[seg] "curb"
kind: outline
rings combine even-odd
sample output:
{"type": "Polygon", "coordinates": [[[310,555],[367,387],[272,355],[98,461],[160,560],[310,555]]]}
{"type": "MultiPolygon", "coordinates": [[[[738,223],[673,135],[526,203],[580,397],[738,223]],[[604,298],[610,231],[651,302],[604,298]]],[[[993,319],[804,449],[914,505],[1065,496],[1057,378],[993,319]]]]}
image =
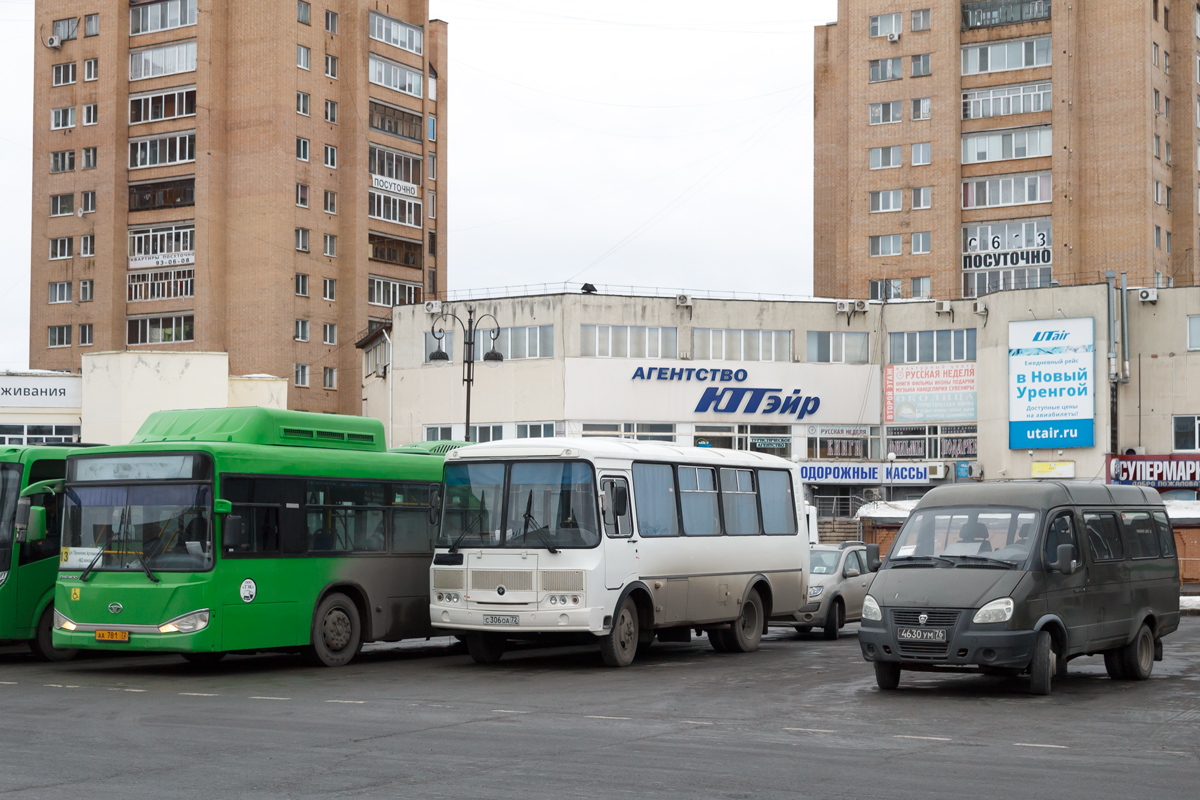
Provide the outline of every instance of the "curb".
{"type": "Polygon", "coordinates": [[[1181,616],[1200,616],[1200,608],[1181,608],[1180,612],[1181,616]]]}

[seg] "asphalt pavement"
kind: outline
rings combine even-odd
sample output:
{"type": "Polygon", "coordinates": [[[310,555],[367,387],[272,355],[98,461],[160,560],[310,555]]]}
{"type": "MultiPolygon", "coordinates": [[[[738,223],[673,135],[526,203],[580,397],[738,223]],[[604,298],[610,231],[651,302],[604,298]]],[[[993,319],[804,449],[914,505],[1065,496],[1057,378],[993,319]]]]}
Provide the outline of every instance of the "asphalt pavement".
{"type": "Polygon", "coordinates": [[[1024,679],[904,673],[898,692],[879,692],[850,625],[836,643],[780,628],[752,655],[717,654],[705,643],[660,645],[628,669],[605,669],[595,648],[521,649],[494,666],[478,666],[450,639],[369,647],[353,665],[339,669],[316,669],[284,655],[230,657],[215,667],[197,667],[174,657],[88,657],[53,666],[36,662],[21,648],[0,648],[0,796],[19,798],[422,798],[687,798],[959,798],[980,795],[1018,798],[1197,797],[1200,787],[1200,619],[1188,618],[1166,642],[1165,657],[1145,684],[1110,681],[1099,658],[1077,659],[1049,697],[1031,697],[1024,679]]]}

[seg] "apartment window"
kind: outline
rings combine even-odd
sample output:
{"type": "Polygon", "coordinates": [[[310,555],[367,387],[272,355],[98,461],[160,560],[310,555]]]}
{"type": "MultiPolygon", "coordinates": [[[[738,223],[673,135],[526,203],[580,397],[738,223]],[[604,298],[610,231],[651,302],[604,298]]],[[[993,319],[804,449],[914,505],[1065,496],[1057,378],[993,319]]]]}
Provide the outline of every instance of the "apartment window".
{"type": "Polygon", "coordinates": [[[1169,52],[1164,50],[1163,57],[1163,65],[1164,73],[1169,74],[1170,72],[1170,61],[1169,52]]]}
{"type": "Polygon", "coordinates": [[[327,54],[325,56],[325,74],[327,78],[338,79],[338,57],[327,54]]]}
{"type": "Polygon", "coordinates": [[[1045,203],[1051,202],[1051,172],[1046,172],[963,180],[963,209],[1045,203]]]}
{"type": "Polygon", "coordinates": [[[870,170],[879,169],[894,168],[902,166],[901,147],[897,146],[874,148],[870,148],[870,170]]]}
{"type": "Polygon", "coordinates": [[[421,184],[421,157],[403,153],[371,144],[369,148],[368,170],[370,174],[386,178],[406,184],[412,187],[409,191],[415,195],[417,185],[421,184]]]}
{"type": "Polygon", "coordinates": [[[60,325],[58,326],[49,326],[48,331],[48,347],[52,348],[61,347],[69,347],[71,344],[71,325],[60,325]]]}
{"type": "Polygon", "coordinates": [[[894,80],[899,80],[902,76],[901,57],[897,57],[888,59],[874,60],[869,62],[869,82],[878,82],[894,80]]]}
{"type": "Polygon", "coordinates": [[[86,147],[81,150],[81,169],[86,170],[95,169],[97,165],[97,147],[86,147]]]}
{"type": "Polygon", "coordinates": [[[1168,166],[1172,164],[1172,150],[1170,142],[1165,142],[1165,162],[1168,166]]]}
{"type": "Polygon", "coordinates": [[[368,212],[370,217],[413,227],[421,227],[422,218],[420,201],[375,191],[369,191],[369,201],[368,212]]]}
{"type": "Polygon", "coordinates": [[[551,422],[549,423],[531,423],[527,424],[523,423],[517,425],[517,438],[553,438],[555,435],[555,424],[551,422]]]}
{"type": "Polygon", "coordinates": [[[74,194],[63,194],[50,196],[50,214],[52,217],[63,216],[68,216],[74,213],[74,194]]]}
{"type": "Polygon", "coordinates": [[[919,165],[927,165],[931,163],[931,142],[912,144],[912,163],[914,166],[919,165]]]}
{"type": "Polygon", "coordinates": [[[436,181],[436,153],[428,153],[428,164],[427,175],[429,180],[436,181]]]}
{"type": "Polygon", "coordinates": [[[912,77],[928,76],[931,72],[930,65],[930,54],[920,54],[911,56],[912,65],[911,70],[912,77]]]}
{"type": "Polygon", "coordinates": [[[372,100],[369,106],[369,124],[372,129],[394,136],[420,142],[421,134],[421,116],[407,111],[372,100]]]}
{"type": "Polygon", "coordinates": [[[930,363],[968,361],[976,361],[976,328],[955,330],[931,330],[911,332],[889,333],[889,363],[930,363]]]}
{"type": "Polygon", "coordinates": [[[90,346],[94,344],[93,329],[93,324],[89,323],[79,325],[79,342],[80,346],[90,346]]]}
{"type": "MultiPolygon", "coordinates": [[[[165,267],[195,262],[195,226],[193,222],[181,222],[179,223],[148,227],[136,227],[128,230],[128,264],[130,268],[149,267],[165,267]]],[[[180,278],[192,276],[177,275],[180,278]]]]}
{"type": "Polygon", "coordinates": [[[52,86],[56,87],[65,85],[74,84],[76,81],[76,63],[70,63],[54,65],[52,68],[52,86]]]}
{"type": "Polygon", "coordinates": [[[337,388],[337,372],[336,368],[328,367],[323,367],[323,389],[334,390],[337,388]]]}
{"type": "Polygon", "coordinates": [[[421,243],[370,232],[369,237],[369,259],[399,265],[413,267],[418,266],[421,254],[421,243]]]}
{"type": "Polygon", "coordinates": [[[911,21],[911,29],[913,32],[926,31],[930,30],[931,14],[931,9],[926,9],[922,10],[917,10],[912,12],[911,21]]]}
{"type": "Polygon", "coordinates": [[[94,298],[94,280],[90,279],[85,280],[81,280],[80,285],[79,298],[80,302],[91,302],[94,298]]]}
{"type": "Polygon", "coordinates": [[[436,102],[437,100],[437,74],[431,62],[429,66],[428,85],[428,94],[430,100],[436,102]]]}
{"type": "Polygon", "coordinates": [[[130,52],[130,72],[129,79],[132,81],[196,71],[196,42],[194,41],[175,43],[130,52]]]}
{"type": "Polygon", "coordinates": [[[70,303],[72,298],[72,284],[69,282],[53,282],[49,284],[49,303],[53,304],[70,303]]]}
{"type": "Polygon", "coordinates": [[[1049,36],[1032,39],[991,43],[962,47],[962,75],[969,75],[991,73],[1045,66],[1051,65],[1051,40],[1049,36]]]}
{"type": "Polygon", "coordinates": [[[428,137],[429,141],[436,141],[436,118],[431,115],[427,117],[428,137]]]}
{"type": "Polygon", "coordinates": [[[309,365],[305,364],[295,364],[294,373],[294,382],[297,387],[309,387],[309,365]]]}
{"type": "Polygon", "coordinates": [[[52,115],[51,130],[57,130],[71,128],[75,127],[75,109],[72,105],[71,107],[52,109],[52,115]]]}
{"type": "Polygon", "coordinates": [[[84,60],[84,82],[90,82],[98,79],[98,60],[94,58],[84,60]]]}
{"type": "Polygon", "coordinates": [[[337,150],[336,146],[326,144],[324,147],[324,165],[329,168],[333,169],[337,169],[337,150]]]}
{"type": "Polygon", "coordinates": [[[297,44],[297,66],[302,69],[306,70],[310,70],[310,66],[311,52],[309,47],[297,44]]]}
{"type": "Polygon", "coordinates": [[[162,208],[184,207],[194,205],[195,185],[195,178],[171,180],[129,185],[129,211],[144,211],[162,208]]]}
{"type": "MultiPolygon", "coordinates": [[[[588,325],[580,325],[580,353],[581,357],[626,357],[660,359],[674,359],[678,357],[678,329],[674,327],[588,325]]],[[[705,330],[705,335],[712,333],[705,330]]]]}
{"type": "Polygon", "coordinates": [[[323,344],[328,345],[337,345],[337,325],[334,323],[323,323],[323,344]]]}
{"type": "Polygon", "coordinates": [[[426,271],[427,273],[427,291],[431,297],[435,297],[438,290],[438,273],[436,267],[428,267],[426,271]]]}
{"type": "Polygon", "coordinates": [[[1004,87],[999,87],[962,93],[963,111],[963,119],[988,118],[1051,110],[1051,82],[1004,87]]]}
{"type": "Polygon", "coordinates": [[[475,358],[478,362],[487,351],[494,347],[507,360],[545,358],[551,358],[554,354],[554,326],[550,325],[491,329],[481,329],[476,337],[475,350],[475,358]],[[496,340],[492,340],[492,331],[496,331],[496,340]]]}
{"type": "Polygon", "coordinates": [[[902,237],[899,233],[892,235],[878,235],[869,237],[869,255],[873,257],[882,256],[892,256],[902,254],[902,237]]]}
{"type": "Polygon", "coordinates": [[[430,230],[428,238],[428,255],[435,258],[437,254],[437,238],[436,231],[430,230]]]}
{"type": "Polygon", "coordinates": [[[427,191],[427,198],[428,216],[431,220],[436,217],[436,193],[432,190],[427,191]]]}
{"type": "Polygon", "coordinates": [[[421,302],[421,287],[380,276],[370,275],[368,279],[368,304],[373,305],[392,307],[402,305],[410,305],[421,302]]]}
{"type": "MultiPolygon", "coordinates": [[[[791,331],[752,330],[693,329],[693,356],[694,360],[771,361],[787,362],[791,360],[791,331]]],[[[620,355],[614,351],[613,356],[620,355]]]]}
{"type": "Polygon", "coordinates": [[[869,125],[876,125],[890,123],[896,123],[902,121],[901,106],[901,101],[892,101],[890,102],[869,104],[869,125]]]}
{"type": "Polygon", "coordinates": [[[454,346],[455,336],[452,331],[446,331],[442,337],[436,337],[430,332],[425,332],[424,336],[425,346],[425,356],[424,363],[431,363],[430,356],[435,352],[441,350],[446,353],[450,361],[454,361],[457,358],[454,346]]]}
{"type": "Polygon", "coordinates": [[[53,22],[53,35],[64,41],[77,39],[78,18],[71,18],[69,19],[57,20],[53,22]]]}
{"type": "Polygon", "coordinates": [[[1172,234],[1169,230],[1166,234],[1166,253],[1171,255],[1172,251],[1172,234]]]}
{"type": "Polygon", "coordinates": [[[325,102],[325,121],[334,124],[338,123],[338,105],[337,101],[327,100],[325,102]]]}
{"type": "Polygon", "coordinates": [[[418,98],[422,97],[422,74],[395,62],[390,61],[372,53],[369,58],[369,79],[371,83],[383,86],[418,98]]]}
{"type": "Polygon", "coordinates": [[[449,426],[426,426],[425,431],[425,441],[448,441],[452,439],[452,428],[449,426]]]}
{"type": "MultiPolygon", "coordinates": [[[[962,139],[962,163],[967,164],[1052,156],[1052,130],[1048,127],[1033,129],[965,135],[962,139]]],[[[1157,140],[1155,146],[1157,152],[1157,140]]]]}
{"type": "Polygon", "coordinates": [[[309,140],[301,137],[296,137],[296,156],[298,160],[307,162],[309,159],[309,140]]]}
{"type": "Polygon", "coordinates": [[[902,298],[901,279],[878,279],[869,281],[869,296],[871,300],[885,300],[883,301],[902,298]]]}
{"type": "Polygon", "coordinates": [[[80,244],[81,242],[80,253],[81,257],[94,257],[95,253],[94,234],[85,234],[80,237],[80,244]]]}
{"type": "Polygon", "coordinates": [[[1188,341],[1187,348],[1190,350],[1200,350],[1200,316],[1188,316],[1188,341]]]}
{"type": "Polygon", "coordinates": [[[928,254],[930,251],[930,232],[916,232],[911,235],[911,246],[912,254],[928,254]]]}
{"type": "Polygon", "coordinates": [[[163,2],[141,4],[130,9],[130,34],[134,35],[195,25],[197,21],[197,0],[163,0],[163,2]]]}
{"type": "Polygon", "coordinates": [[[326,213],[331,214],[337,214],[337,193],[329,190],[324,190],[324,201],[323,208],[326,213]]]}
{"type": "Polygon", "coordinates": [[[1172,211],[1172,188],[1168,186],[1165,189],[1165,204],[1167,211],[1172,211]]]}
{"type": "Polygon", "coordinates": [[[73,238],[69,237],[58,237],[49,240],[49,260],[57,260],[68,259],[73,256],[73,238]]]}
{"type": "Polygon", "coordinates": [[[897,189],[895,190],[890,190],[870,192],[870,211],[873,213],[894,212],[902,210],[902,190],[897,189]]]}
{"type": "Polygon", "coordinates": [[[309,189],[308,185],[302,184],[296,184],[296,205],[300,207],[307,208],[309,207],[309,189]]]}
{"type": "Polygon", "coordinates": [[[67,151],[59,151],[51,153],[51,172],[56,173],[74,171],[75,167],[75,153],[72,149],[67,151]]]}
{"type": "Polygon", "coordinates": [[[302,24],[309,25],[311,24],[311,4],[305,0],[297,0],[297,21],[302,24]]]}
{"type": "Polygon", "coordinates": [[[423,53],[423,34],[421,29],[371,10],[369,21],[371,38],[419,55],[423,53]]]}
{"type": "Polygon", "coordinates": [[[308,93],[296,91],[296,109],[297,113],[306,116],[310,116],[310,96],[308,93]]]}
{"type": "Polygon", "coordinates": [[[136,169],[195,161],[195,151],[196,135],[194,131],[187,131],[156,136],[134,139],[129,142],[129,169],[136,169]]]}
{"type": "Polygon", "coordinates": [[[336,287],[337,283],[336,279],[325,278],[323,281],[323,299],[327,301],[336,301],[336,287]]]}
{"type": "Polygon", "coordinates": [[[1153,138],[1153,154],[1155,158],[1160,158],[1160,136],[1154,133],[1153,138]]]}
{"type": "MultiPolygon", "coordinates": [[[[1000,267],[1048,265],[1052,258],[1052,223],[1049,217],[963,226],[962,231],[963,268],[973,270],[1000,267]]],[[[1031,289],[1037,286],[1038,269],[1033,269],[1035,282],[1031,289]]],[[[1009,288],[1025,288],[1022,269],[1022,286],[1010,285],[1009,288]]]]}
{"type": "Polygon", "coordinates": [[[911,296],[915,298],[927,298],[931,297],[931,277],[915,277],[911,279],[911,296]]]}
{"type": "Polygon", "coordinates": [[[912,108],[912,112],[911,117],[913,121],[928,120],[931,116],[931,107],[930,98],[915,98],[911,100],[912,108]]]}
{"type": "Polygon", "coordinates": [[[865,333],[807,331],[807,362],[812,363],[833,363],[864,364],[869,363],[869,334],[865,333]]]}
{"type": "Polygon", "coordinates": [[[294,322],[294,338],[296,341],[305,342],[309,341],[309,321],[304,319],[296,319],[294,322]]]}
{"type": "Polygon", "coordinates": [[[326,32],[337,35],[338,31],[338,24],[339,18],[337,13],[332,11],[327,10],[325,13],[325,28],[326,32]]]}
{"type": "Polygon", "coordinates": [[[296,296],[309,297],[309,275],[297,273],[295,276],[295,292],[296,296]]]}
{"type": "Polygon", "coordinates": [[[1152,43],[1152,63],[1155,67],[1159,65],[1159,45],[1156,43],[1152,43]]]}
{"type": "Polygon", "coordinates": [[[99,35],[99,14],[90,14],[85,16],[85,37],[91,37],[99,35]]]}
{"type": "Polygon", "coordinates": [[[1160,93],[1158,89],[1154,89],[1152,95],[1152,100],[1153,108],[1156,113],[1160,112],[1161,108],[1161,97],[1160,93]]]}
{"type": "Polygon", "coordinates": [[[900,34],[902,31],[902,15],[898,13],[873,16],[869,17],[869,37],[882,37],[891,34],[900,34]]]}
{"type": "Polygon", "coordinates": [[[1164,97],[1164,115],[1165,119],[1169,120],[1171,113],[1171,101],[1169,97],[1164,97]]]}
{"type": "Polygon", "coordinates": [[[472,425],[469,430],[468,437],[469,441],[477,443],[484,443],[492,441],[500,441],[503,437],[503,426],[498,424],[493,425],[472,425]]]}
{"type": "Polygon", "coordinates": [[[194,341],[194,318],[192,313],[178,315],[129,319],[127,323],[127,345],[133,345],[186,342],[194,341]]]}
{"type": "Polygon", "coordinates": [[[98,124],[98,105],[94,103],[90,104],[85,104],[83,107],[83,126],[90,126],[98,124]]]}
{"type": "Polygon", "coordinates": [[[332,258],[337,256],[337,236],[330,234],[324,234],[324,245],[323,252],[324,256],[332,258]]]}
{"type": "Polygon", "coordinates": [[[305,228],[296,228],[294,232],[295,234],[295,250],[302,252],[309,252],[309,230],[305,228]]]}
{"type": "Polygon", "coordinates": [[[129,121],[131,125],[154,121],[174,119],[196,115],[196,89],[195,86],[133,95],[130,99],[130,108],[129,121]]]}
{"type": "Polygon", "coordinates": [[[1153,181],[1153,198],[1155,203],[1162,206],[1164,199],[1164,186],[1161,181],[1153,181]]]}
{"type": "Polygon", "coordinates": [[[912,190],[912,209],[929,209],[931,206],[931,187],[917,187],[912,190]]]}
{"type": "Polygon", "coordinates": [[[96,192],[94,191],[86,191],[81,193],[81,208],[84,213],[93,213],[96,209],[96,192]]]}

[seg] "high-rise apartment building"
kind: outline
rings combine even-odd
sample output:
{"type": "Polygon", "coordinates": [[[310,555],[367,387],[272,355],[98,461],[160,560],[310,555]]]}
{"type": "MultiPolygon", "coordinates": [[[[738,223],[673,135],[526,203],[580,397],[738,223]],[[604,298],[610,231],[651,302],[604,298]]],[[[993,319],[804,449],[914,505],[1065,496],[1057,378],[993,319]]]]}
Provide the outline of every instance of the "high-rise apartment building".
{"type": "Polygon", "coordinates": [[[815,44],[815,199],[814,282],[817,295],[848,298],[975,297],[1006,289],[1101,282],[1106,271],[1127,272],[1135,285],[1191,285],[1197,277],[1197,152],[1200,139],[1200,7],[1152,0],[1130,2],[1043,0],[839,0],[837,23],[817,28],[815,44]]]}
{"type": "Polygon", "coordinates": [[[289,405],[297,409],[359,413],[361,362],[353,342],[376,322],[390,321],[390,306],[440,297],[446,284],[447,25],[428,18],[428,0],[256,0],[252,2],[225,0],[38,0],[36,7],[31,320],[31,366],[77,370],[86,351],[158,349],[228,352],[231,373],[269,373],[290,378],[289,405]]]}

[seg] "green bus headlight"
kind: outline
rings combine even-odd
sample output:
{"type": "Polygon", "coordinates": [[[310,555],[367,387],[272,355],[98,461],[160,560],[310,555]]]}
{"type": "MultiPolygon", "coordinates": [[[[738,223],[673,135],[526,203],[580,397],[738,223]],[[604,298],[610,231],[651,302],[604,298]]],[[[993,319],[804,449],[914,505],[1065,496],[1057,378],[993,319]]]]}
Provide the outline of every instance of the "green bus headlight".
{"type": "Polygon", "coordinates": [[[194,612],[178,617],[159,626],[159,633],[190,633],[199,631],[207,627],[210,617],[210,611],[206,610],[194,612]]]}

